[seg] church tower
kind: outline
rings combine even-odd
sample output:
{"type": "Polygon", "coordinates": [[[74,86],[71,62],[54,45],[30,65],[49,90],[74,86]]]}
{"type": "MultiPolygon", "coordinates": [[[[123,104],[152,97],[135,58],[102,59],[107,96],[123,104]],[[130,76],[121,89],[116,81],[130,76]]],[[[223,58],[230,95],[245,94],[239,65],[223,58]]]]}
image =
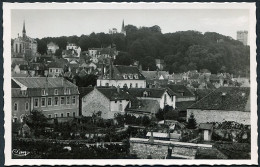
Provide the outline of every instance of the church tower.
{"type": "Polygon", "coordinates": [[[125,35],[126,35],[126,33],[124,23],[124,19],[122,23],[121,33],[125,35]]]}
{"type": "Polygon", "coordinates": [[[26,36],[26,32],[25,27],[25,20],[23,23],[23,32],[22,30],[23,38],[27,37],[26,36]]]}

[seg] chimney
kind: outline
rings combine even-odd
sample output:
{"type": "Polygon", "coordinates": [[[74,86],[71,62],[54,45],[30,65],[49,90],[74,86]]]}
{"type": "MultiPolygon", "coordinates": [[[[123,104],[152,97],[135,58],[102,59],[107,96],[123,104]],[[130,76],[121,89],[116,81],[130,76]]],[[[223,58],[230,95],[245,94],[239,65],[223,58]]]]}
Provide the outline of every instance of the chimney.
{"type": "Polygon", "coordinates": [[[104,72],[104,64],[102,62],[101,69],[101,77],[103,80],[104,72]]]}
{"type": "Polygon", "coordinates": [[[110,59],[110,65],[109,74],[109,78],[112,79],[112,70],[113,66],[112,59],[110,59]]]}
{"type": "Polygon", "coordinates": [[[139,64],[139,71],[142,72],[142,66],[143,65],[139,64]]]}
{"type": "Polygon", "coordinates": [[[226,98],[226,92],[222,92],[221,97],[222,102],[223,104],[226,98]]]}
{"type": "Polygon", "coordinates": [[[117,92],[120,93],[120,88],[118,84],[117,88],[117,92]]]}

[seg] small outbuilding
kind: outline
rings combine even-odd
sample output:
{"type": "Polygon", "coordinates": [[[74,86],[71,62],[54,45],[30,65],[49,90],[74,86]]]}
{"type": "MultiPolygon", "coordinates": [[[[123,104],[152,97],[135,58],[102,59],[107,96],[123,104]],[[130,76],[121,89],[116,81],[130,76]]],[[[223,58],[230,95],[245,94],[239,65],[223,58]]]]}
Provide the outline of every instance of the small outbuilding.
{"type": "Polygon", "coordinates": [[[204,141],[211,141],[211,139],[213,131],[213,124],[209,123],[203,123],[199,124],[199,129],[203,138],[204,141]]]}

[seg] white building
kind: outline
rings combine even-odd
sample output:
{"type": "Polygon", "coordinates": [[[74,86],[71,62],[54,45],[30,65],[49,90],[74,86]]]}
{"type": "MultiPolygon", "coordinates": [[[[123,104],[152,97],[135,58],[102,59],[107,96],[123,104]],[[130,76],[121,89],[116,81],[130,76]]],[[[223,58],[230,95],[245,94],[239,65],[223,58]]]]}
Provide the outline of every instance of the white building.
{"type": "Polygon", "coordinates": [[[102,69],[102,73],[101,77],[97,80],[97,86],[113,86],[117,87],[118,86],[121,88],[125,87],[132,88],[145,88],[146,86],[146,81],[145,77],[141,74],[137,67],[133,66],[127,66],[117,65],[115,66],[111,65],[109,70],[108,70],[106,74],[105,75],[102,69]]]}
{"type": "Polygon", "coordinates": [[[51,42],[47,44],[47,48],[48,52],[50,52],[54,54],[56,51],[57,50],[59,49],[59,46],[56,44],[52,42],[51,42]]]}

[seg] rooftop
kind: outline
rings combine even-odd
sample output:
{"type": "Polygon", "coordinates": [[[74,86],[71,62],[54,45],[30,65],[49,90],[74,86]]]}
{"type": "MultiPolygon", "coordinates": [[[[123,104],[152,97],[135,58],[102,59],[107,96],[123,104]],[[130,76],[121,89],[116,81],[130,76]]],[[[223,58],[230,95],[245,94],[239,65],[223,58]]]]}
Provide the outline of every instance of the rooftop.
{"type": "Polygon", "coordinates": [[[46,85],[46,80],[48,83],[48,87],[78,87],[69,81],[60,77],[53,78],[51,77],[13,77],[12,80],[13,80],[17,83],[21,83],[23,85],[28,88],[44,88],[46,85]]]}
{"type": "Polygon", "coordinates": [[[246,87],[220,87],[209,94],[200,100],[196,103],[189,107],[191,109],[213,110],[217,110],[236,111],[250,111],[250,97],[249,99],[250,93],[250,88],[246,87]]]}

